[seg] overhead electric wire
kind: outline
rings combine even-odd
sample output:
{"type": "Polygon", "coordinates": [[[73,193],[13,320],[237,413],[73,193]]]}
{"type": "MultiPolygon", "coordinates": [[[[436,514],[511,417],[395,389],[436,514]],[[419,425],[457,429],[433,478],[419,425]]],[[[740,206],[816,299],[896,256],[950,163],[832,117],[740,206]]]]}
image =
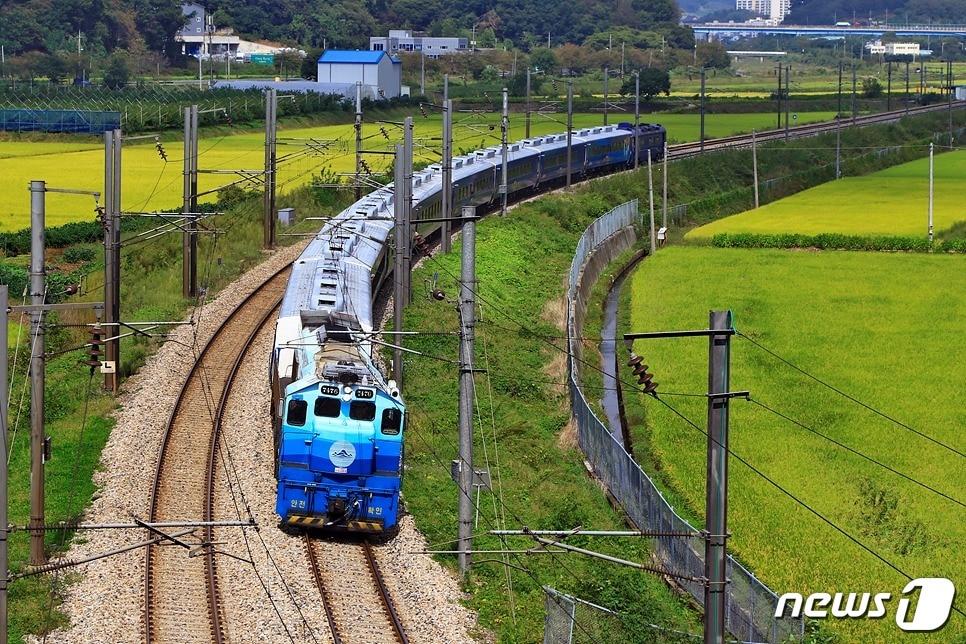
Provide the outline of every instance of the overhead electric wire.
{"type": "Polygon", "coordinates": [[[799,421],[786,415],[754,398],[749,396],[746,400],[781,418],[834,444],[906,480],[946,499],[966,509],[966,504],[906,474],[831,437],[810,427],[799,421]]]}
{"type": "Polygon", "coordinates": [[[839,388],[822,379],[780,355],[771,349],[742,332],[736,329],[736,335],[745,340],[789,367],[795,370],[823,386],[844,397],[856,404],[889,421],[900,427],[920,436],[925,439],[937,445],[942,447],[959,456],[966,457],[965,453],[921,431],[916,429],[888,414],[858,399],[839,388]]]}

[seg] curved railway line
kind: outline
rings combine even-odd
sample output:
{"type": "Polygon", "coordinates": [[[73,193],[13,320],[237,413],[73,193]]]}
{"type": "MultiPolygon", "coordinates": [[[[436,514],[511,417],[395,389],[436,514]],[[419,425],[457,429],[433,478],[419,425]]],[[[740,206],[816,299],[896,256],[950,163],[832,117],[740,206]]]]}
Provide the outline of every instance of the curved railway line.
{"type": "MultiPolygon", "coordinates": [[[[150,498],[148,522],[214,520],[215,471],[218,460],[221,419],[231,386],[249,346],[259,331],[272,320],[282,298],[290,270],[287,266],[264,281],[223,320],[198,355],[180,391],[164,432],[150,498]]],[[[200,543],[194,538],[190,552],[173,544],[146,547],[143,595],[143,635],[145,643],[213,642],[217,644],[227,641],[216,559],[211,548],[212,527],[203,528],[200,543]]],[[[304,536],[306,558],[322,602],[332,637],[336,644],[393,642],[407,644],[407,636],[368,542],[337,542],[304,536]]],[[[787,134],[789,138],[809,136],[852,125],[852,119],[791,127],[787,134]]],[[[746,146],[752,142],[751,134],[704,140],[704,152],[746,146]]],[[[856,117],[855,126],[892,122],[907,115],[905,110],[856,117]]],[[[669,146],[669,158],[681,158],[702,153],[700,142],[669,146]]],[[[758,141],[781,140],[787,135],[784,129],[756,133],[758,141]]],[[[908,115],[946,110],[946,105],[908,109],[908,115]]],[[[962,101],[955,109],[966,106],[962,101]]]]}
{"type": "Polygon", "coordinates": [[[397,613],[370,544],[365,541],[358,543],[335,542],[305,536],[304,540],[307,559],[324,608],[330,631],[335,644],[409,644],[405,629],[397,613]],[[382,610],[373,610],[378,605],[382,610]]]}
{"type": "MultiPolygon", "coordinates": [[[[219,432],[222,414],[232,383],[248,347],[259,330],[270,321],[282,298],[289,272],[288,266],[273,275],[242,301],[217,328],[196,359],[181,389],[165,430],[153,482],[148,515],[149,522],[205,519],[213,520],[215,468],[218,458],[219,432]]],[[[186,553],[184,547],[148,546],[145,556],[143,622],[145,642],[225,642],[223,625],[224,615],[218,583],[216,559],[210,549],[198,548],[186,553]]],[[[211,544],[212,528],[203,529],[203,544],[211,544]]]]}

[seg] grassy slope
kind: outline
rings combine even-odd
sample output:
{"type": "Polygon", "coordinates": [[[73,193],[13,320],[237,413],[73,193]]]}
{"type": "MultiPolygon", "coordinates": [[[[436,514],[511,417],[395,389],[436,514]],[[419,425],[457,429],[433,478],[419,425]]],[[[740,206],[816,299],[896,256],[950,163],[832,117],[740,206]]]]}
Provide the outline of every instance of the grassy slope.
{"type": "MultiPolygon", "coordinates": [[[[710,308],[732,308],[738,329],[768,345],[787,358],[926,433],[959,447],[966,414],[958,402],[966,372],[966,348],[959,328],[966,311],[966,261],[960,257],[829,252],[810,254],[789,252],[670,247],[644,263],[634,276],[631,328],[644,330],[703,326],[710,308]]],[[[946,576],[961,585],[966,579],[961,550],[966,534],[960,508],[745,402],[733,403],[731,447],[742,456],[913,576],[946,576]]],[[[740,464],[733,461],[729,504],[732,547],[766,583],[780,592],[881,589],[896,592],[905,584],[902,578],[788,499],[740,464]]],[[[732,351],[732,389],[750,389],[759,400],[955,497],[961,497],[962,462],[956,456],[844,400],[765,355],[748,342],[736,338],[732,351]]],[[[647,441],[667,480],[687,499],[690,511],[701,517],[704,500],[705,438],[656,403],[647,402],[647,430],[637,427],[640,445],[647,441]]],[[[706,386],[706,344],[697,340],[638,344],[635,350],[646,356],[664,392],[701,392],[706,386]]],[[[890,620],[828,624],[853,642],[897,638],[890,620]]],[[[669,396],[668,401],[702,426],[706,415],[704,401],[669,396]]],[[[966,634],[966,621],[955,616],[941,638],[966,634]]]]}
{"type": "MultiPolygon", "coordinates": [[[[922,235],[926,233],[928,195],[928,159],[923,158],[864,176],[852,177],[820,185],[761,207],[715,221],[690,232],[688,238],[707,238],[722,232],[778,233],[787,232],[810,234],[829,232],[863,235],[922,235]]],[[[941,232],[966,218],[962,205],[962,179],[966,174],[966,151],[958,151],[935,156],[934,220],[936,232],[941,232]]]]}
{"type": "MultiPolygon", "coordinates": [[[[481,424],[476,433],[476,463],[483,466],[488,452],[491,470],[496,478],[494,427],[497,435],[507,524],[512,527],[555,528],[574,527],[617,528],[623,524],[583,469],[581,454],[561,434],[568,420],[563,353],[519,331],[519,326],[498,311],[511,311],[513,318],[540,333],[554,335],[560,332],[543,314],[548,302],[563,296],[563,280],[580,230],[588,219],[586,209],[566,198],[555,197],[519,207],[507,219],[488,218],[479,225],[478,260],[479,293],[485,300],[477,333],[477,367],[488,368],[493,399],[485,376],[477,377],[481,424]],[[532,235],[541,230],[541,244],[533,244],[532,235]]],[[[502,567],[496,564],[474,566],[472,606],[480,611],[481,622],[505,642],[540,641],[544,617],[543,596],[538,584],[546,584],[623,612],[623,623],[602,623],[598,641],[654,641],[660,637],[642,625],[649,622],[695,632],[695,616],[654,576],[571,554],[562,558],[521,557],[512,562],[529,568],[533,575],[512,571],[516,622],[510,616],[502,567]]],[[[407,434],[407,471],[403,489],[407,505],[430,543],[448,543],[456,532],[456,490],[449,476],[449,462],[456,457],[457,369],[432,359],[407,356],[407,404],[414,414],[407,434]]],[[[451,299],[457,295],[454,275],[459,271],[458,247],[454,253],[427,262],[413,277],[417,287],[413,306],[407,310],[406,328],[422,330],[455,330],[456,318],[452,305],[425,298],[423,284],[439,271],[440,285],[451,299]]],[[[623,540],[576,538],[575,543],[637,561],[647,561],[646,543],[623,540]]],[[[406,341],[413,348],[450,359],[457,357],[457,342],[454,336],[419,336],[406,341]]],[[[494,499],[484,493],[478,532],[494,527],[494,499]]],[[[479,538],[474,546],[485,550],[501,547],[495,538],[479,538]]],[[[590,611],[580,612],[577,620],[591,627],[590,611]]],[[[510,542],[514,548],[530,547],[525,539],[510,542]]]]}
{"type": "MultiPolygon", "coordinates": [[[[48,522],[78,518],[94,492],[92,477],[113,422],[109,417],[114,407],[114,400],[100,392],[101,376],[97,374],[90,388],[88,370],[77,363],[87,357],[78,352],[70,352],[48,361],[45,411],[47,432],[53,439],[53,459],[47,463],[46,492],[48,522]],[[83,404],[90,391],[86,427],[83,404]]],[[[181,298],[181,236],[169,235],[131,248],[122,254],[122,317],[127,320],[182,320],[189,303],[181,298]]],[[[217,225],[223,232],[215,246],[210,235],[202,235],[199,244],[200,284],[208,288],[210,297],[262,258],[260,200],[231,208],[217,225]]],[[[14,383],[10,419],[13,440],[10,467],[10,522],[17,524],[27,523],[29,499],[29,393],[25,388],[24,352],[29,349],[26,326],[20,333],[20,357],[17,370],[10,375],[14,383]],[[26,393],[21,415],[17,413],[22,391],[26,393]]],[[[19,642],[24,633],[41,633],[61,625],[64,617],[56,611],[56,590],[63,578],[37,577],[15,582],[10,586],[10,641],[19,642]]],[[[305,214],[329,215],[340,208],[333,202],[318,202],[303,190],[280,198],[280,206],[292,205],[305,214]]],[[[138,367],[156,346],[156,340],[122,340],[122,362],[125,375],[138,367]]],[[[10,537],[10,568],[17,573],[28,560],[27,533],[17,532],[10,537]]],[[[48,340],[48,350],[78,345],[87,339],[79,333],[55,331],[48,340]]],[[[85,299],[94,300],[101,298],[101,272],[90,274],[85,299]]],[[[59,534],[48,533],[47,548],[56,551],[64,544],[59,534]]],[[[75,313],[61,316],[61,322],[89,322],[91,318],[75,313]]],[[[295,226],[294,231],[313,230],[318,224],[310,221],[295,226]]],[[[10,345],[16,347],[18,328],[12,325],[10,345]]],[[[283,245],[299,238],[279,237],[283,245]]]]}
{"type": "MultiPolygon", "coordinates": [[[[25,187],[31,179],[45,178],[51,186],[101,190],[103,182],[103,151],[97,144],[87,145],[82,141],[29,142],[6,139],[0,145],[0,230],[17,230],[29,224],[28,197],[25,187]]],[[[125,209],[138,210],[176,207],[181,204],[182,146],[179,140],[165,140],[168,163],[160,158],[152,142],[124,146],[122,190],[125,209]]],[[[309,182],[312,169],[323,165],[339,172],[352,172],[354,163],[351,148],[352,128],[349,124],[280,128],[280,139],[312,137],[325,140],[339,140],[326,159],[310,156],[282,167],[279,174],[280,181],[289,183],[281,191],[309,182]]],[[[257,130],[243,131],[232,136],[224,128],[213,134],[202,132],[200,166],[205,169],[260,168],[264,162],[263,134],[257,130]]],[[[489,130],[487,124],[496,124],[498,115],[490,114],[485,117],[474,115],[458,115],[454,129],[454,149],[459,152],[499,143],[499,129],[489,130]]],[[[94,218],[93,203],[87,197],[50,193],[47,198],[47,225],[94,218]]],[[[706,120],[706,136],[715,137],[769,127],[773,117],[765,113],[709,115],[706,120]]],[[[666,125],[672,142],[690,141],[699,138],[699,116],[691,114],[644,115],[643,120],[654,120],[666,125]]],[[[532,116],[532,134],[546,134],[565,130],[565,115],[532,116]]],[[[439,137],[440,117],[433,115],[425,119],[416,117],[415,139],[439,137]]],[[[379,124],[364,125],[367,148],[389,150],[389,142],[381,135],[379,124]]],[[[202,192],[224,184],[228,179],[223,175],[202,174],[198,181],[202,192]]],[[[510,139],[520,139],[525,135],[523,114],[513,114],[510,139]]],[[[574,121],[577,128],[601,124],[600,114],[577,114],[574,121]]],[[[368,161],[374,173],[384,171],[389,157],[369,156],[368,161]]],[[[830,119],[830,112],[800,114],[800,123],[830,119]]],[[[416,147],[417,160],[437,161],[437,155],[416,147]]],[[[279,145],[279,156],[297,151],[292,145],[279,145]]],[[[386,124],[387,134],[394,139],[399,136],[400,129],[386,124]]],[[[632,119],[634,115],[614,114],[613,121],[632,119]]],[[[426,140],[423,145],[438,148],[438,141],[426,140]]],[[[213,195],[202,200],[213,201],[213,195]]]]}

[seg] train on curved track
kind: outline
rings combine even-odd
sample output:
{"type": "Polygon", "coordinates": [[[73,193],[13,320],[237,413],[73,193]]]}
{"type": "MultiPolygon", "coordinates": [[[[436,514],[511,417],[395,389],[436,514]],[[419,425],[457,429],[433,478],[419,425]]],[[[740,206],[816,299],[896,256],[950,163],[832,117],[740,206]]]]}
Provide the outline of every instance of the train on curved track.
{"type": "MultiPolygon", "coordinates": [[[[384,377],[373,354],[374,303],[392,269],[393,187],[388,185],[369,194],[328,221],[294,263],[279,313],[270,364],[277,487],[276,510],[283,528],[314,528],[370,534],[392,534],[398,526],[400,481],[402,473],[406,409],[395,382],[384,377]]],[[[667,133],[661,125],[639,124],[622,123],[573,131],[571,139],[571,172],[574,179],[633,167],[635,153],[641,162],[663,158],[667,133]]],[[[567,174],[567,134],[556,134],[522,140],[508,145],[507,182],[509,200],[559,186],[567,174]]],[[[498,145],[452,159],[453,212],[467,205],[485,209],[500,201],[502,149],[498,145]]],[[[442,169],[438,163],[413,174],[412,231],[429,240],[440,228],[442,169]]]]}

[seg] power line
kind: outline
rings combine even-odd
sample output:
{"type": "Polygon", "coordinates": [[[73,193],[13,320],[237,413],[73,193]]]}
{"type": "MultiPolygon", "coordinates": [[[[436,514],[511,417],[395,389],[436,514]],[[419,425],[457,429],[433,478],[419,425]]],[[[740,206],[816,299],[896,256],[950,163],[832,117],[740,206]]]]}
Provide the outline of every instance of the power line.
{"type": "Polygon", "coordinates": [[[870,411],[892,422],[897,425],[922,437],[929,441],[946,449],[961,457],[966,457],[963,452],[923,432],[918,430],[882,411],[860,400],[793,363],[744,333],[736,330],[736,335],[744,339],[781,362],[827,388],[870,411]]]}
{"type": "Polygon", "coordinates": [[[829,436],[812,428],[749,396],[746,400],[789,422],[826,440],[917,485],[942,497],[966,509],[966,504],[918,480],[903,473],[880,461],[836,440],[829,436]]]}

